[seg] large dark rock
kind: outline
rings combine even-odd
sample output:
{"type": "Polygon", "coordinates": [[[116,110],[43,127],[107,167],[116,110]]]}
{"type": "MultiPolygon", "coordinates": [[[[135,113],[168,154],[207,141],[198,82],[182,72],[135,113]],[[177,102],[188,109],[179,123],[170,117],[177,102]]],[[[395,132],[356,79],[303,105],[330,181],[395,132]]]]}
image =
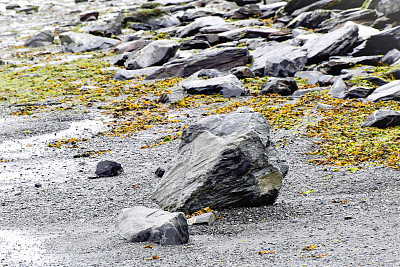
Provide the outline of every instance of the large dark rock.
{"type": "Polygon", "coordinates": [[[105,49],[110,48],[119,43],[120,41],[114,39],[96,36],[90,34],[71,32],[66,32],[59,35],[60,40],[62,45],[62,51],[65,52],[79,53],[84,52],[105,49]]]}
{"type": "Polygon", "coordinates": [[[282,185],[282,179],[287,170],[287,166],[278,159],[277,154],[269,138],[269,126],[262,114],[251,112],[234,112],[226,115],[216,115],[205,118],[187,128],[183,133],[178,153],[172,165],[162,178],[153,195],[155,199],[163,209],[172,211],[181,210],[187,212],[192,212],[208,206],[213,209],[229,207],[246,206],[256,206],[272,204],[275,200],[282,185]]]}
{"type": "Polygon", "coordinates": [[[244,94],[244,88],[242,84],[237,77],[231,74],[226,76],[213,78],[209,79],[189,80],[182,82],[182,86],[187,93],[192,94],[196,94],[213,95],[220,94],[224,97],[236,97],[244,94]]]}
{"type": "Polygon", "coordinates": [[[163,67],[155,71],[146,77],[146,79],[159,79],[173,77],[187,77],[202,69],[207,69],[214,68],[220,71],[226,71],[238,66],[246,65],[249,59],[249,51],[245,48],[227,48],[223,49],[217,49],[205,51],[194,55],[188,58],[175,60],[163,65],[163,67]]]}
{"type": "Polygon", "coordinates": [[[382,109],[372,113],[362,124],[362,127],[375,127],[383,129],[389,127],[400,126],[400,112],[390,110],[382,109]]]}
{"type": "Polygon", "coordinates": [[[261,93],[262,95],[273,94],[278,94],[283,96],[287,96],[293,94],[298,88],[296,81],[292,78],[269,78],[267,82],[262,84],[261,87],[261,93]]]}
{"type": "Polygon", "coordinates": [[[358,27],[354,25],[350,25],[336,30],[309,41],[303,46],[307,51],[308,60],[308,64],[312,64],[319,63],[327,59],[332,56],[337,56],[346,54],[347,52],[351,50],[358,39],[358,27]]]}
{"type": "Polygon", "coordinates": [[[143,68],[158,65],[162,65],[170,59],[174,57],[180,45],[176,41],[168,40],[158,40],[149,44],[133,55],[125,62],[126,69],[130,70],[143,68]]]}
{"type": "MultiPolygon", "coordinates": [[[[263,76],[281,77],[285,77],[292,76],[297,72],[303,70],[306,64],[307,60],[307,52],[302,48],[291,46],[286,46],[280,49],[275,49],[261,57],[265,60],[264,67],[263,76]]],[[[256,74],[260,74],[255,67],[253,70],[256,74]]]]}
{"type": "Polygon", "coordinates": [[[110,38],[114,36],[119,35],[122,33],[122,28],[120,24],[118,23],[106,23],[108,24],[96,25],[92,26],[89,30],[89,33],[93,35],[110,38]]]}
{"type": "Polygon", "coordinates": [[[367,100],[374,102],[381,101],[390,101],[388,100],[400,101],[400,80],[396,80],[385,85],[377,88],[372,94],[368,96],[367,100]]]}
{"type": "Polygon", "coordinates": [[[287,4],[284,8],[284,11],[290,14],[291,14],[295,11],[302,8],[312,4],[316,2],[315,0],[289,0],[287,4]]]}
{"type": "Polygon", "coordinates": [[[366,39],[363,43],[358,46],[354,48],[352,55],[355,56],[378,55],[383,55],[395,48],[400,49],[400,26],[395,27],[373,35],[366,39]]]}
{"type": "Polygon", "coordinates": [[[257,38],[259,37],[264,38],[268,38],[271,34],[279,32],[279,30],[271,28],[265,27],[242,27],[244,28],[239,28],[220,33],[218,34],[219,40],[222,42],[235,41],[246,38],[257,38]]]}
{"type": "Polygon", "coordinates": [[[161,210],[142,207],[134,207],[132,208],[124,209],[117,218],[116,223],[116,229],[122,237],[131,242],[147,242],[158,243],[162,245],[180,245],[188,242],[189,238],[188,226],[186,216],[181,212],[176,212],[172,213],[161,210]]]}
{"type": "Polygon", "coordinates": [[[348,90],[346,94],[346,98],[350,99],[357,98],[365,98],[369,96],[373,91],[374,89],[372,88],[360,86],[356,87],[353,87],[348,90]]]}
{"type": "Polygon", "coordinates": [[[48,30],[41,32],[28,39],[24,44],[25,47],[31,47],[33,48],[46,46],[51,45],[55,37],[55,34],[49,30],[48,30]]]}
{"type": "Polygon", "coordinates": [[[395,65],[400,64],[400,51],[397,49],[392,49],[382,57],[381,61],[383,64],[390,65],[395,65]]]}

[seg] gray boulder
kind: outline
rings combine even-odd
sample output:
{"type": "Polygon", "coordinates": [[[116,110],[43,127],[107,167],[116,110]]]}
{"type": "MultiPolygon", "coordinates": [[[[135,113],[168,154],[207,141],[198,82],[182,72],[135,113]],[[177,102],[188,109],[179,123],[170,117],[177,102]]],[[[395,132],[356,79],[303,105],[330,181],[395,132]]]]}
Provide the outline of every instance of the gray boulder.
{"type": "Polygon", "coordinates": [[[372,94],[367,97],[367,100],[374,102],[383,101],[390,101],[388,100],[400,101],[400,80],[397,80],[377,88],[372,94]]]}
{"type": "Polygon", "coordinates": [[[369,96],[373,91],[374,89],[372,88],[360,86],[356,86],[358,87],[354,87],[350,88],[346,94],[346,98],[350,99],[357,98],[365,98],[369,96]]]}
{"type": "Polygon", "coordinates": [[[340,78],[336,80],[336,81],[332,86],[329,91],[329,93],[333,98],[344,99],[346,98],[347,90],[347,86],[344,82],[343,79],[340,78]]]}
{"type": "Polygon", "coordinates": [[[337,14],[330,19],[325,21],[320,24],[319,31],[324,32],[328,32],[338,27],[345,25],[346,22],[350,22],[357,23],[367,26],[372,26],[378,17],[378,13],[374,10],[366,9],[359,10],[361,9],[351,9],[349,10],[343,11],[337,14]]]}
{"type": "Polygon", "coordinates": [[[319,27],[321,23],[330,19],[332,15],[332,12],[328,10],[314,10],[316,11],[311,11],[302,13],[292,20],[292,21],[286,26],[290,28],[305,27],[311,29],[315,29],[319,27]]]}
{"type": "Polygon", "coordinates": [[[184,214],[180,212],[171,213],[161,210],[148,208],[139,206],[122,210],[121,214],[117,217],[116,224],[116,230],[122,237],[131,242],[151,242],[158,243],[162,245],[180,245],[188,242],[189,236],[187,220],[184,214]]]}
{"type": "Polygon", "coordinates": [[[306,64],[307,60],[307,54],[306,50],[298,47],[290,46],[286,46],[280,49],[275,49],[261,57],[265,60],[264,70],[262,76],[283,77],[293,76],[297,72],[303,70],[306,64]]]}
{"type": "Polygon", "coordinates": [[[222,18],[214,16],[207,16],[209,17],[204,17],[196,19],[196,20],[183,28],[177,32],[177,36],[181,38],[191,36],[199,32],[200,29],[209,26],[224,25],[227,23],[222,18]]]}
{"type": "Polygon", "coordinates": [[[214,68],[220,71],[227,71],[235,67],[246,65],[249,59],[249,51],[245,48],[226,48],[224,49],[219,49],[207,50],[184,59],[174,60],[165,64],[159,69],[148,75],[145,79],[160,79],[172,77],[187,77],[200,70],[214,68]]]}
{"type": "Polygon", "coordinates": [[[383,55],[395,48],[400,49],[400,26],[398,26],[393,28],[385,30],[373,35],[366,39],[363,43],[358,46],[354,48],[352,55],[355,56],[379,55],[383,55]]]}
{"type": "Polygon", "coordinates": [[[82,33],[70,32],[66,32],[59,35],[60,40],[62,45],[62,51],[65,52],[79,53],[84,52],[97,50],[106,49],[112,47],[121,41],[114,39],[96,36],[90,34],[82,33]]]}
{"type": "Polygon", "coordinates": [[[273,94],[278,94],[283,96],[287,96],[293,94],[298,88],[296,81],[292,78],[269,78],[267,82],[262,84],[261,87],[261,93],[262,95],[273,94]]]}
{"type": "Polygon", "coordinates": [[[331,32],[309,41],[302,47],[307,49],[307,53],[308,59],[307,64],[313,64],[318,63],[328,59],[331,56],[337,56],[346,54],[347,52],[351,50],[358,39],[358,27],[354,25],[350,25],[331,32]]]}
{"type": "MultiPolygon", "coordinates": [[[[353,8],[360,8],[365,0],[320,0],[318,1],[314,1],[310,4],[294,11],[291,15],[296,16],[304,12],[311,11],[319,9],[327,9],[331,10],[338,9],[345,10],[353,8]]],[[[295,1],[300,2],[309,2],[307,1],[299,0],[295,0],[295,1]]]]}
{"type": "Polygon", "coordinates": [[[247,67],[243,66],[239,67],[233,68],[230,70],[230,73],[234,75],[239,79],[250,78],[254,78],[255,76],[251,69],[247,67]]]}
{"type": "Polygon", "coordinates": [[[243,206],[256,206],[272,204],[275,200],[281,187],[283,178],[289,168],[279,160],[276,152],[269,138],[269,125],[261,113],[249,112],[234,112],[229,114],[209,116],[190,126],[183,132],[180,147],[172,166],[167,171],[158,185],[153,195],[155,199],[163,209],[172,211],[181,210],[188,212],[196,211],[208,206],[213,209],[219,208],[243,206]]]}
{"type": "Polygon", "coordinates": [[[162,65],[170,59],[174,57],[179,47],[178,42],[170,40],[158,40],[149,44],[136,53],[127,60],[125,64],[126,69],[131,70],[143,68],[158,65],[162,65]]]}
{"type": "Polygon", "coordinates": [[[183,81],[182,86],[187,93],[192,94],[196,94],[213,95],[220,94],[224,97],[236,97],[244,94],[244,88],[242,84],[236,76],[230,74],[230,75],[208,79],[191,80],[183,81]]]}
{"type": "Polygon", "coordinates": [[[33,48],[46,46],[51,45],[55,37],[55,35],[52,31],[48,30],[41,32],[28,39],[24,44],[25,47],[31,47],[33,48]]]}
{"type": "Polygon", "coordinates": [[[390,65],[395,65],[400,64],[400,51],[397,49],[392,49],[382,57],[381,61],[383,64],[390,65]]]}
{"type": "Polygon", "coordinates": [[[400,124],[400,112],[390,110],[382,109],[372,113],[362,124],[361,126],[364,127],[376,127],[382,129],[390,127],[399,126],[400,124]]]}

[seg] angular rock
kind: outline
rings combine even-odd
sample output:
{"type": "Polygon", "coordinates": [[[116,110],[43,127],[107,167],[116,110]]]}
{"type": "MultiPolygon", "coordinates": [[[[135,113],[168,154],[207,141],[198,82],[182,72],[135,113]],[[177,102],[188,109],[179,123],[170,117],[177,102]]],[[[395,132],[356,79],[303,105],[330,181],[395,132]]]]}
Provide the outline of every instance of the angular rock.
{"type": "Polygon", "coordinates": [[[260,16],[262,12],[261,13],[260,7],[256,4],[249,4],[236,10],[231,18],[234,19],[245,19],[256,16],[260,16]]]}
{"type": "Polygon", "coordinates": [[[302,13],[292,20],[287,26],[287,27],[292,28],[303,27],[311,29],[314,29],[319,28],[320,24],[330,19],[332,15],[332,12],[327,10],[314,10],[316,11],[306,12],[302,13]]]}
{"type": "Polygon", "coordinates": [[[135,52],[140,50],[146,46],[150,43],[154,41],[151,40],[142,39],[134,41],[126,42],[121,43],[114,47],[114,49],[117,54],[121,54],[125,52],[135,52]]]}
{"type": "Polygon", "coordinates": [[[358,86],[360,87],[354,87],[350,88],[346,94],[346,98],[348,99],[359,98],[365,98],[369,96],[373,91],[374,90],[373,88],[358,86]]]}
{"type": "Polygon", "coordinates": [[[353,53],[350,55],[356,56],[379,55],[383,55],[387,53],[391,50],[396,48],[400,50],[400,26],[398,26],[393,28],[385,30],[373,35],[366,39],[363,43],[358,46],[354,48],[353,53]]]}
{"type": "Polygon", "coordinates": [[[326,75],[318,71],[302,71],[300,72],[296,72],[294,76],[295,77],[305,80],[307,84],[315,85],[315,84],[319,83],[321,77],[325,76],[326,75]]]}
{"type": "Polygon", "coordinates": [[[189,238],[188,225],[185,215],[181,212],[176,212],[172,213],[161,210],[142,207],[139,206],[122,210],[121,214],[116,218],[116,230],[122,237],[131,242],[147,242],[158,243],[162,245],[180,245],[188,242],[189,238]]]}
{"type": "Polygon", "coordinates": [[[332,96],[330,97],[341,99],[345,99],[347,94],[347,86],[342,79],[338,78],[336,81],[332,86],[329,91],[329,94],[332,96]]]}
{"type": "Polygon", "coordinates": [[[116,176],[122,173],[123,171],[122,165],[116,162],[107,160],[98,163],[96,168],[96,172],[95,172],[98,177],[109,177],[116,176]]]}
{"type": "Polygon", "coordinates": [[[146,76],[161,68],[162,67],[156,66],[152,67],[144,68],[143,69],[131,70],[122,69],[117,71],[114,76],[114,79],[119,81],[126,80],[130,80],[135,78],[136,77],[146,76]]]}
{"type": "Polygon", "coordinates": [[[211,47],[209,42],[203,40],[189,39],[181,44],[180,49],[183,50],[201,49],[206,49],[211,47]]]}
{"type": "Polygon", "coordinates": [[[361,126],[364,127],[376,127],[382,129],[390,127],[400,126],[400,112],[390,110],[382,109],[372,113],[362,124],[361,126]]]}
{"type": "Polygon", "coordinates": [[[192,94],[196,94],[213,95],[220,94],[224,97],[236,97],[242,95],[244,92],[244,88],[242,84],[236,76],[231,74],[226,76],[208,79],[192,80],[183,81],[182,86],[187,93],[192,94]]]}
{"type": "Polygon", "coordinates": [[[234,112],[229,114],[209,116],[190,126],[183,132],[180,146],[173,164],[162,178],[153,195],[155,199],[163,209],[172,211],[181,210],[189,213],[207,207],[214,209],[219,208],[243,206],[256,206],[272,204],[275,200],[281,187],[284,169],[288,167],[278,159],[277,154],[269,138],[269,126],[262,114],[251,112],[234,112]]]}
{"type": "Polygon", "coordinates": [[[359,57],[343,56],[334,56],[329,58],[329,61],[321,63],[322,64],[317,67],[319,71],[322,71],[328,73],[332,75],[337,75],[341,74],[342,70],[351,68],[357,65],[366,65],[377,66],[379,65],[381,60],[381,56],[363,56],[359,57]]]}
{"type": "Polygon", "coordinates": [[[358,27],[354,25],[350,25],[336,30],[321,36],[321,37],[311,40],[304,45],[303,48],[307,49],[308,64],[313,64],[321,62],[327,59],[332,56],[338,56],[343,55],[350,51],[358,39],[358,27]]]}
{"type": "Polygon", "coordinates": [[[225,25],[227,23],[222,18],[214,16],[208,16],[210,17],[205,17],[197,19],[177,32],[178,37],[182,38],[186,37],[191,36],[197,33],[201,28],[209,26],[221,25],[225,25]]]}
{"type": "Polygon", "coordinates": [[[290,14],[291,14],[295,11],[302,8],[312,4],[316,2],[315,0],[289,0],[287,4],[284,8],[284,11],[290,14]]]}
{"type": "Polygon", "coordinates": [[[65,52],[79,53],[84,52],[97,50],[106,49],[112,47],[121,41],[119,41],[114,39],[95,36],[90,34],[71,32],[67,32],[59,35],[60,40],[62,45],[62,51],[65,52]]]}
{"type": "Polygon", "coordinates": [[[279,30],[271,28],[265,27],[260,27],[256,28],[252,27],[242,27],[244,28],[239,28],[223,32],[224,33],[219,33],[218,36],[221,41],[221,42],[236,41],[246,38],[256,38],[260,37],[263,38],[267,38],[272,34],[279,32],[279,30]]]}
{"type": "Polygon", "coordinates": [[[229,0],[227,1],[234,2],[239,6],[243,6],[247,5],[254,4],[262,2],[262,0],[229,0]]]}
{"type": "Polygon", "coordinates": [[[297,72],[303,70],[306,64],[307,60],[307,54],[305,50],[301,48],[292,46],[287,46],[280,49],[276,49],[264,55],[263,58],[265,61],[263,76],[281,77],[285,77],[292,76],[297,72]]]}
{"type": "Polygon", "coordinates": [[[49,30],[45,30],[45,31],[39,33],[28,39],[24,44],[25,47],[31,47],[33,48],[46,46],[51,45],[55,37],[55,34],[49,30]]]}
{"type": "Polygon", "coordinates": [[[357,23],[368,26],[372,26],[377,18],[378,18],[378,14],[375,10],[363,9],[362,10],[358,9],[352,9],[341,12],[330,19],[325,21],[320,24],[319,31],[322,32],[328,32],[338,27],[343,26],[346,22],[350,22],[357,23]]]}
{"type": "MultiPolygon", "coordinates": [[[[319,9],[331,9],[329,10],[339,9],[344,10],[361,7],[361,6],[365,0],[320,0],[318,1],[314,1],[314,3],[310,4],[299,9],[298,9],[291,14],[294,16],[296,16],[304,12],[311,11],[319,9]]],[[[301,0],[295,0],[298,1],[303,1],[301,0]]]]}
{"type": "Polygon", "coordinates": [[[400,80],[396,80],[385,85],[377,88],[372,94],[367,97],[367,101],[368,100],[372,102],[385,101],[393,100],[396,101],[400,101],[400,80]]]}
{"type": "Polygon", "coordinates": [[[187,77],[200,70],[214,68],[220,71],[226,71],[232,68],[245,65],[249,59],[249,51],[245,48],[226,48],[224,49],[215,49],[202,52],[189,57],[185,59],[180,59],[169,62],[146,77],[146,79],[160,79],[172,77],[187,77]]]}
{"type": "Polygon", "coordinates": [[[180,45],[176,41],[168,40],[158,40],[149,44],[136,53],[127,60],[125,64],[126,69],[131,70],[143,68],[157,65],[161,65],[165,63],[170,59],[174,57],[180,45]]]}
{"type": "Polygon", "coordinates": [[[96,25],[92,26],[89,30],[89,33],[93,35],[110,38],[114,36],[119,35],[122,33],[122,28],[120,24],[116,23],[106,23],[108,24],[96,25]]]}
{"type": "Polygon", "coordinates": [[[83,22],[88,21],[92,21],[97,20],[99,16],[99,12],[95,11],[96,12],[91,12],[85,13],[80,15],[80,21],[83,22]]]}
{"type": "Polygon", "coordinates": [[[283,96],[287,96],[293,94],[298,88],[296,81],[292,78],[269,78],[266,83],[261,84],[261,93],[262,95],[273,94],[278,94],[283,96]]]}
{"type": "Polygon", "coordinates": [[[252,72],[250,68],[243,66],[239,67],[233,68],[230,70],[230,73],[234,75],[239,79],[250,78],[254,78],[255,76],[253,72],[252,72]]]}
{"type": "Polygon", "coordinates": [[[389,65],[393,65],[400,64],[400,52],[398,49],[392,49],[382,57],[381,62],[384,64],[389,65]],[[398,61],[399,63],[397,63],[398,61]]]}

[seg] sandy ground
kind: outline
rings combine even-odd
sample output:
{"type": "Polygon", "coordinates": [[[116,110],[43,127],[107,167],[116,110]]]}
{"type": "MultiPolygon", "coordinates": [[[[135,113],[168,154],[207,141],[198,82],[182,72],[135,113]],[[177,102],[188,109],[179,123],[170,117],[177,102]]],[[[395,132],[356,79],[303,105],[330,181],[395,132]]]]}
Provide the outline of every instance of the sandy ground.
{"type": "MultiPolygon", "coordinates": [[[[277,201],[273,206],[220,210],[222,218],[212,226],[194,225],[190,227],[190,242],[181,246],[164,247],[153,243],[151,248],[143,248],[148,243],[129,243],[119,237],[114,228],[114,221],[121,209],[138,205],[157,207],[151,198],[152,189],[158,180],[154,173],[158,166],[167,167],[175,153],[179,141],[173,141],[157,147],[144,149],[140,147],[162,135],[165,129],[160,126],[142,132],[135,136],[126,138],[97,136],[99,118],[94,112],[84,116],[71,110],[70,114],[43,114],[36,118],[10,117],[6,116],[0,121],[1,155],[8,158],[9,162],[1,162],[0,199],[0,263],[4,266],[232,266],[367,266],[398,266],[400,262],[400,236],[399,232],[400,196],[400,177],[398,171],[383,167],[372,167],[354,172],[341,168],[310,165],[306,153],[313,143],[301,136],[301,132],[277,131],[272,133],[273,140],[277,141],[284,136],[290,141],[285,145],[278,146],[281,156],[289,162],[290,168],[277,201]],[[125,172],[118,177],[93,179],[96,163],[105,159],[114,160],[121,163],[125,172]],[[73,135],[91,137],[79,148],[48,148],[47,143],[71,130],[71,123],[74,130],[73,135]],[[79,158],[72,157],[87,150],[108,150],[112,152],[93,157],[79,158]],[[274,252],[259,255],[259,251],[274,252]],[[87,127],[79,128],[79,122],[87,127]],[[152,259],[156,254],[159,259],[152,259]]],[[[193,116],[187,120],[200,119],[199,111],[192,111],[193,116]]]]}

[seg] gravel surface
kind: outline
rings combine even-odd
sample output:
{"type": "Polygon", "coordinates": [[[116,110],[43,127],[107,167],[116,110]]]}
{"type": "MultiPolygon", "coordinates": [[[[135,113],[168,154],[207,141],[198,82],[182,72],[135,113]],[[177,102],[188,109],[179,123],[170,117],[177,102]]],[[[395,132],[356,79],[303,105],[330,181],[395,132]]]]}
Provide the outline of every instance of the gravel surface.
{"type": "MultiPolygon", "coordinates": [[[[186,245],[169,247],[152,244],[153,248],[143,248],[148,243],[128,243],[117,235],[114,228],[114,221],[121,209],[138,205],[157,207],[151,197],[152,190],[159,179],[154,173],[158,166],[167,167],[177,149],[179,141],[173,141],[157,147],[142,149],[140,147],[163,135],[168,126],[158,126],[128,138],[108,137],[91,133],[91,139],[83,143],[81,148],[50,148],[45,145],[50,141],[38,142],[13,152],[13,159],[8,162],[1,162],[0,199],[1,214],[0,229],[0,263],[4,266],[219,266],[363,266],[375,264],[379,266],[396,266],[400,261],[400,242],[399,225],[400,203],[400,178],[399,171],[383,167],[372,167],[352,172],[344,168],[327,167],[308,164],[308,151],[312,143],[301,135],[301,131],[273,131],[272,138],[277,142],[281,157],[289,161],[290,169],[276,203],[272,206],[252,208],[240,208],[220,210],[221,218],[212,226],[196,225],[190,226],[190,241],[186,245]],[[87,179],[93,177],[97,162],[106,159],[121,163],[125,171],[122,175],[110,178],[87,179]],[[110,152],[93,157],[74,158],[73,156],[88,150],[110,150],[110,152]],[[283,138],[289,142],[280,143],[283,138]]],[[[7,117],[0,122],[1,136],[0,152],[4,155],[9,140],[24,140],[68,129],[66,122],[58,119],[61,114],[42,114],[37,118],[7,117]],[[30,129],[30,138],[21,133],[30,129]]],[[[78,114],[71,113],[68,121],[79,121],[86,124],[88,119],[96,120],[96,113],[90,113],[84,118],[78,114]]],[[[201,117],[201,111],[193,110],[190,117],[181,123],[188,123],[201,117]]]]}

